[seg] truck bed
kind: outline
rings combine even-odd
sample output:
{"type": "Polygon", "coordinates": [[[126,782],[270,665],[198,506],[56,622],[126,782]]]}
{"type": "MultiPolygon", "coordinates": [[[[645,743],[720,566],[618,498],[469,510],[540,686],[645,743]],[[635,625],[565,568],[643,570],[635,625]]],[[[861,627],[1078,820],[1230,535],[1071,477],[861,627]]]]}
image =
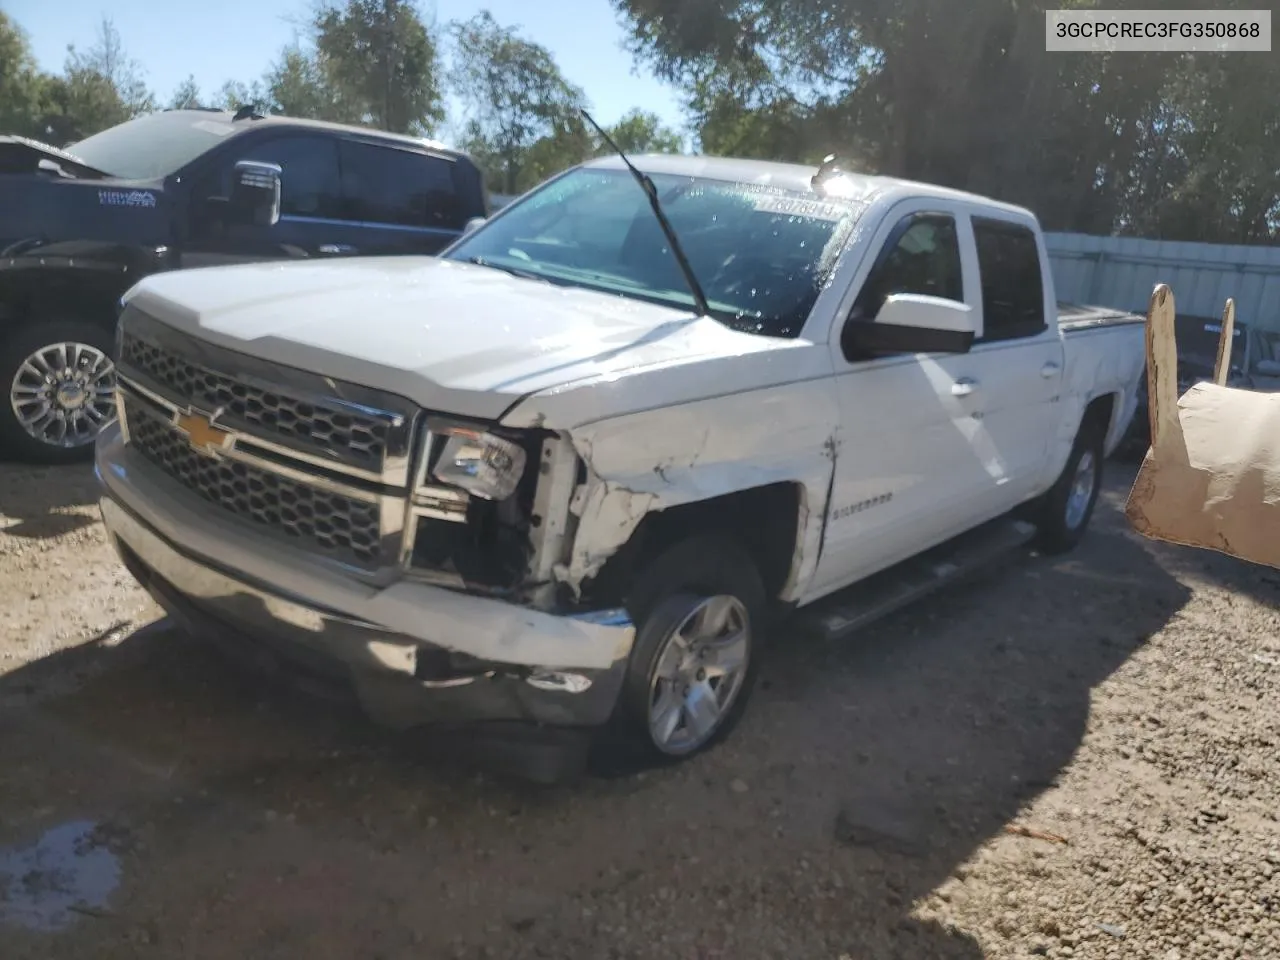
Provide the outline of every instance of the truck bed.
{"type": "Polygon", "coordinates": [[[1058,303],[1058,317],[1059,327],[1065,332],[1101,327],[1138,323],[1145,323],[1145,318],[1141,315],[1099,306],[1058,303]]]}

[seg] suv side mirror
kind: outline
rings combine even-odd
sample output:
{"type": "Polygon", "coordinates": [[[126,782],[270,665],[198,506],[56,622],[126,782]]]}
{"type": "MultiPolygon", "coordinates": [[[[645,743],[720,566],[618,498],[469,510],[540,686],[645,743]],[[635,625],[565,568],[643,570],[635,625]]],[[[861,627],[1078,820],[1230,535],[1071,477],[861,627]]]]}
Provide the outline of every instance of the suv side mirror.
{"type": "Polygon", "coordinates": [[[971,307],[953,300],[918,294],[894,294],[887,297],[874,319],[869,321],[852,319],[846,324],[842,335],[842,348],[849,359],[869,359],[878,356],[907,353],[968,353],[974,341],[981,333],[971,307]]]}
{"type": "Polygon", "coordinates": [[[473,232],[487,222],[485,217],[472,217],[465,224],[462,231],[462,235],[467,235],[473,232]]]}
{"type": "Polygon", "coordinates": [[[229,203],[231,218],[237,222],[259,226],[274,226],[280,219],[282,169],[278,164],[247,160],[240,160],[235,165],[229,203]]]}

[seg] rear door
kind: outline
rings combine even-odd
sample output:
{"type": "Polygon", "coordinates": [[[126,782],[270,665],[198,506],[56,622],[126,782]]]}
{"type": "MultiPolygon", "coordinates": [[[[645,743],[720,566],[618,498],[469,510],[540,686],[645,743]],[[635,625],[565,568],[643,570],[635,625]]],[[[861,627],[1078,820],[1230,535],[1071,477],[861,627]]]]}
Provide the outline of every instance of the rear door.
{"type": "Polygon", "coordinates": [[[1009,509],[1033,494],[1039,482],[1059,418],[1059,400],[1063,379],[1063,347],[1053,304],[1048,302],[1039,234],[1028,225],[1009,219],[975,215],[966,219],[972,230],[980,282],[983,334],[971,351],[980,369],[974,389],[981,402],[984,442],[1001,478],[1000,489],[993,491],[997,505],[1009,509]]]}
{"type": "Polygon", "coordinates": [[[454,158],[383,142],[348,139],[341,141],[339,151],[342,182],[344,220],[359,227],[359,255],[414,254],[436,254],[459,236],[466,221],[473,213],[470,205],[464,202],[454,158]]]}

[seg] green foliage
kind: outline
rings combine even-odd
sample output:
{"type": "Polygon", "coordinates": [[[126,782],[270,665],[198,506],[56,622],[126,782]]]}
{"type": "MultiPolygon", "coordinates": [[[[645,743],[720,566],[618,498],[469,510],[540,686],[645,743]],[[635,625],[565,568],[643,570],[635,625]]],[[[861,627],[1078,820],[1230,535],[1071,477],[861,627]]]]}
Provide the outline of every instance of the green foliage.
{"type": "MultiPolygon", "coordinates": [[[[445,77],[436,36],[411,0],[320,0],[308,19],[306,35],[285,47],[259,79],[229,80],[214,92],[203,95],[193,76],[180,83],[165,103],[171,109],[210,107],[233,110],[250,104],[265,112],[373,126],[426,136],[444,117],[442,84],[445,77]]],[[[491,189],[519,193],[568,167],[608,149],[582,119],[585,94],[563,76],[551,53],[483,12],[466,21],[449,25],[453,65],[447,79],[466,107],[461,142],[488,172],[491,189]]],[[[109,19],[103,21],[96,44],[84,54],[70,49],[64,71],[54,77],[37,70],[24,35],[8,16],[0,14],[0,129],[67,144],[157,106],[109,19]]],[[[681,151],[682,135],[664,126],[656,115],[636,108],[608,129],[611,136],[629,153],[681,151]]]]}
{"type": "MultiPolygon", "coordinates": [[[[1262,242],[1280,240],[1280,163],[1276,146],[1280,101],[1271,94],[1280,79],[1280,61],[1268,55],[1052,54],[1044,52],[1045,8],[1099,6],[1088,0],[971,0],[960,9],[951,0],[612,0],[630,25],[632,51],[681,89],[704,151],[804,161],[835,151],[872,170],[983,192],[1031,206],[1049,228],[1108,233],[1115,230],[1181,239],[1262,242]]],[[[1170,0],[1121,0],[1104,5],[1109,9],[1174,9],[1187,4],[1170,0]]],[[[1252,8],[1258,5],[1234,0],[1227,7],[1252,8]]]]}
{"type": "Polygon", "coordinates": [[[44,130],[40,120],[44,114],[47,78],[38,71],[25,34],[7,14],[0,10],[0,131],[32,137],[44,137],[44,130]]]}
{"type": "Polygon", "coordinates": [[[54,143],[73,142],[112,126],[154,110],[157,105],[143,78],[140,66],[126,54],[120,37],[111,20],[104,17],[100,24],[96,42],[83,54],[70,45],[63,74],[50,80],[46,86],[48,100],[53,109],[46,114],[45,121],[54,143]]]}
{"type": "Polygon", "coordinates": [[[168,109],[196,109],[203,106],[200,90],[193,76],[189,76],[175,90],[168,104],[168,109]]]}
{"type": "Polygon", "coordinates": [[[404,0],[348,0],[340,4],[323,7],[315,15],[313,26],[318,71],[310,78],[305,72],[297,75],[301,79],[321,79],[310,92],[320,91],[326,105],[337,113],[357,117],[379,128],[395,132],[427,134],[445,117],[439,79],[441,70],[436,42],[413,4],[404,0]]]}
{"type": "Polygon", "coordinates": [[[254,102],[278,114],[339,122],[360,122],[362,111],[348,98],[344,98],[328,77],[318,61],[295,43],[283,49],[278,60],[268,71],[258,89],[249,93],[254,102]]]}
{"type": "Polygon", "coordinates": [[[451,26],[454,49],[450,83],[467,110],[463,144],[489,173],[491,189],[507,193],[522,192],[550,174],[591,156],[592,143],[579,112],[586,102],[583,92],[564,78],[548,49],[521,37],[515,29],[500,26],[486,10],[469,19],[451,26]]]}
{"type": "MultiPolygon", "coordinates": [[[[606,129],[611,139],[627,154],[659,153],[681,153],[683,145],[681,134],[664,126],[656,114],[636,108],[627,113],[618,123],[606,129]]],[[[609,149],[605,143],[598,143],[596,153],[609,149]]]]}

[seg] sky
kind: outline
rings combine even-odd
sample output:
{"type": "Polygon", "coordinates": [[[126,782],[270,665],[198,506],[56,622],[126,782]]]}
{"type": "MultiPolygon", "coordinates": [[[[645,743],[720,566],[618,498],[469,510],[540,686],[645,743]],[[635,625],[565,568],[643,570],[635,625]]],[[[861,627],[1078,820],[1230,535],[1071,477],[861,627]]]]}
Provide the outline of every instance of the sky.
{"type": "MultiPolygon", "coordinates": [[[[84,49],[92,45],[103,16],[109,14],[130,57],[144,67],[144,77],[162,104],[188,75],[193,75],[203,92],[215,92],[228,78],[248,82],[261,76],[283,47],[299,33],[299,24],[311,6],[309,0],[167,0],[0,0],[0,7],[26,31],[40,68],[56,72],[62,68],[68,43],[84,49]]],[[[635,106],[657,113],[670,127],[684,127],[677,93],[642,70],[637,73],[632,56],[623,48],[625,33],[609,0],[421,0],[419,8],[442,24],[488,9],[502,26],[519,26],[524,36],[550,49],[568,80],[585,90],[597,121],[611,124],[635,106]]]]}

